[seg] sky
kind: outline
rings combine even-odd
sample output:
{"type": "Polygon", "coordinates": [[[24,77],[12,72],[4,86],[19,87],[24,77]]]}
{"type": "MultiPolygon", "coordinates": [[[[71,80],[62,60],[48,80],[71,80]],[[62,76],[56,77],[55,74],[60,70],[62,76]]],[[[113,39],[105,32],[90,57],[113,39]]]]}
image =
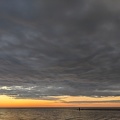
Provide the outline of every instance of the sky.
{"type": "Polygon", "coordinates": [[[0,3],[0,101],[1,99],[0,107],[28,107],[67,106],[91,106],[89,107],[98,106],[120,106],[120,42],[120,0],[49,0],[1,0],[0,3]]]}

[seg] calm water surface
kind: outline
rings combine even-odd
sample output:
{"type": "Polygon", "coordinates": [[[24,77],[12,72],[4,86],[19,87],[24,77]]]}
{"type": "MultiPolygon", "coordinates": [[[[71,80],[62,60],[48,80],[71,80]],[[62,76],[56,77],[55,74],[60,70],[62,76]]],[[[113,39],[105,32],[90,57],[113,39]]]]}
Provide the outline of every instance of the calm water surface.
{"type": "Polygon", "coordinates": [[[79,111],[75,109],[52,109],[48,108],[50,109],[0,109],[0,120],[120,120],[120,111],[108,110],[83,110],[79,111]]]}

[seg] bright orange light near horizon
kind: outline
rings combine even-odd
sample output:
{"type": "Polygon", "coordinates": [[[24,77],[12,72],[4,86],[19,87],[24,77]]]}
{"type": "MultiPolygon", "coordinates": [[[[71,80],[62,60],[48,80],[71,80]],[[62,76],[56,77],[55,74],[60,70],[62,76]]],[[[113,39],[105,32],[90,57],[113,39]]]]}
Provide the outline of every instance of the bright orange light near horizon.
{"type": "Polygon", "coordinates": [[[67,107],[68,105],[64,103],[61,103],[57,101],[46,100],[42,100],[28,99],[15,99],[15,98],[4,95],[1,95],[0,98],[0,107],[59,107],[57,106],[61,107],[59,106],[63,107],[67,107]]]}
{"type": "Polygon", "coordinates": [[[120,107],[120,103],[118,102],[107,102],[105,101],[114,100],[112,101],[116,100],[120,100],[120,97],[110,97],[96,98],[81,96],[76,97],[70,96],[59,96],[57,97],[61,100],[42,100],[26,99],[15,99],[15,98],[4,95],[0,95],[0,107],[120,107]],[[89,103],[91,102],[89,101],[97,101],[95,102],[89,103]],[[85,103],[82,103],[82,101],[86,101],[85,103]],[[81,101],[81,102],[76,103],[78,102],[76,101],[81,101]],[[98,103],[96,102],[99,101],[98,103]],[[67,102],[64,102],[65,101],[67,102]]]}

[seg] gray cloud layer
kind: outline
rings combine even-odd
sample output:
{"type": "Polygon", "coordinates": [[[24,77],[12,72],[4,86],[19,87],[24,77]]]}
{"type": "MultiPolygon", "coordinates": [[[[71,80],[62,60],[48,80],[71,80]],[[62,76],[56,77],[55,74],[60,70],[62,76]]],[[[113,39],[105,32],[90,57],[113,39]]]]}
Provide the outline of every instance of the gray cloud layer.
{"type": "Polygon", "coordinates": [[[69,95],[77,96],[81,95],[88,96],[119,96],[120,94],[120,49],[120,33],[119,35],[120,27],[120,16],[119,18],[120,10],[120,4],[119,0],[105,0],[107,1],[101,0],[102,1],[96,0],[76,0],[62,1],[54,0],[50,1],[44,0],[2,0],[0,3],[0,87],[1,85],[0,92],[1,94],[14,95],[24,98],[39,98],[41,99],[48,96],[69,95]],[[4,89],[6,85],[7,89],[4,89]]]}

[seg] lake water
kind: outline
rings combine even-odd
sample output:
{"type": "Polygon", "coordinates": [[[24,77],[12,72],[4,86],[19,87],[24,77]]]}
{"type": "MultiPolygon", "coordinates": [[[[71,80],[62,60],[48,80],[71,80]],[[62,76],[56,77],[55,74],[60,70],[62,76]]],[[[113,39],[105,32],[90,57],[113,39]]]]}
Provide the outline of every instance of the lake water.
{"type": "Polygon", "coordinates": [[[120,120],[120,111],[118,110],[83,110],[79,111],[76,109],[52,109],[48,108],[50,109],[0,109],[0,120],[120,120]]]}

